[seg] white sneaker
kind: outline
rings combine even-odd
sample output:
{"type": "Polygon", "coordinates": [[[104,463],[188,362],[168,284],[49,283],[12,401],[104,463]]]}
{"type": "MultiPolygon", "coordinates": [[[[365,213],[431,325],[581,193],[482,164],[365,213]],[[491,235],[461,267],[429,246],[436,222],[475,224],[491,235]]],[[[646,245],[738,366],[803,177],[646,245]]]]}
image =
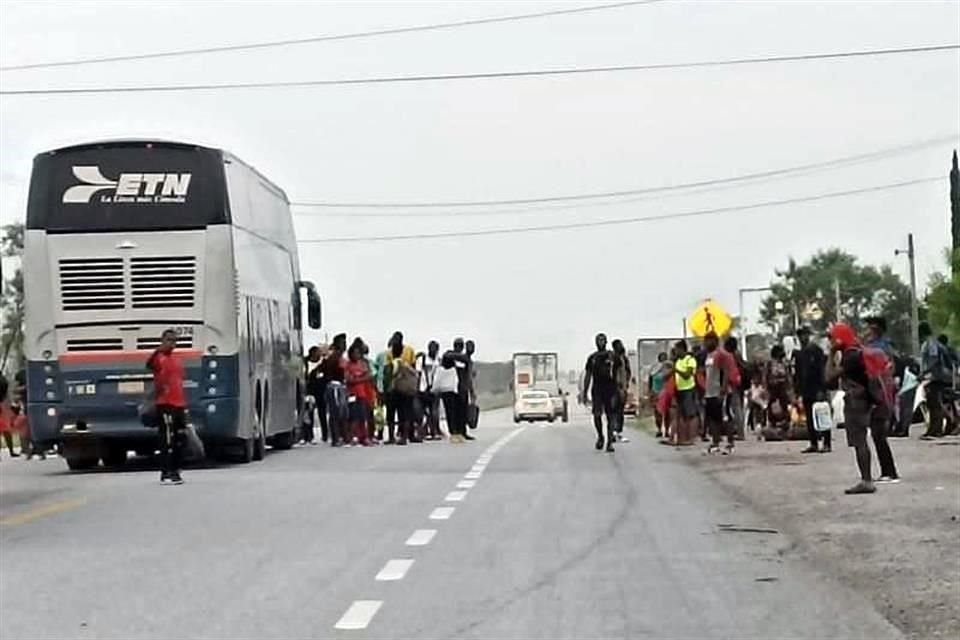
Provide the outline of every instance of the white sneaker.
{"type": "Polygon", "coordinates": [[[619,438],[619,442],[624,443],[628,443],[631,441],[630,440],[627,436],[623,435],[622,434],[619,438]]]}
{"type": "Polygon", "coordinates": [[[901,478],[897,477],[898,478],[894,478],[887,476],[882,476],[876,480],[876,484],[896,484],[901,482],[901,478]]]}

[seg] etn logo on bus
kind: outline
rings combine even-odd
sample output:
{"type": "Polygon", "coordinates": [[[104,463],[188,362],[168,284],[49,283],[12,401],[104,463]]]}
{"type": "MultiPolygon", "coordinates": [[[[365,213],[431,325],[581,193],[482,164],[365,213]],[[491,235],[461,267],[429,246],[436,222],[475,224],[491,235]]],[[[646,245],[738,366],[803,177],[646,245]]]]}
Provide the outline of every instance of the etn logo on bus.
{"type": "Polygon", "coordinates": [[[99,194],[99,203],[143,203],[147,204],[160,203],[185,203],[192,177],[192,173],[120,173],[115,181],[104,176],[98,166],[73,166],[72,170],[75,177],[83,183],[69,187],[63,194],[62,202],[66,204],[89,204],[94,195],[106,190],[113,190],[112,194],[99,194]]]}

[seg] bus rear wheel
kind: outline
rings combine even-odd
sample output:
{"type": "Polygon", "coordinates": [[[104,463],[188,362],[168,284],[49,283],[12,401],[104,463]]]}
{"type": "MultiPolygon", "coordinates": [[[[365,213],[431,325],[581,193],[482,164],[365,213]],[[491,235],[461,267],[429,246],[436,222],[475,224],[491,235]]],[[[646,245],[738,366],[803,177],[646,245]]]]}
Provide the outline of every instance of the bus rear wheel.
{"type": "Polygon", "coordinates": [[[105,467],[119,467],[124,465],[127,460],[127,448],[122,445],[108,445],[102,457],[103,463],[105,467]]]}
{"type": "Polygon", "coordinates": [[[99,459],[95,457],[67,457],[66,460],[68,467],[71,471],[80,471],[93,469],[97,466],[99,459]]]}
{"type": "Polygon", "coordinates": [[[293,429],[293,430],[275,435],[272,440],[272,444],[275,449],[282,450],[288,450],[292,448],[296,441],[297,429],[293,429]]]}
{"type": "Polygon", "coordinates": [[[255,446],[256,438],[245,438],[243,439],[237,439],[230,443],[230,450],[229,461],[244,464],[250,463],[254,458],[255,446]]]}

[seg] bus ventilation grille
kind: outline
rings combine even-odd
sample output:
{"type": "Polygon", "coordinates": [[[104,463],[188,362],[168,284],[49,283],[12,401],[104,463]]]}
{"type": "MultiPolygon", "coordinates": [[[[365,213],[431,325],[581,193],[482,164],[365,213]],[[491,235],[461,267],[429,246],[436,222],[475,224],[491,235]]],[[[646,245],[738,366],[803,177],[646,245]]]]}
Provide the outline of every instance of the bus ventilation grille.
{"type": "Polygon", "coordinates": [[[121,338],[87,338],[67,339],[66,346],[68,352],[99,351],[119,351],[123,349],[123,342],[121,338]]]}
{"type": "Polygon", "coordinates": [[[130,264],[132,293],[132,308],[191,308],[195,305],[196,258],[188,256],[153,256],[149,257],[133,257],[130,264]]]}
{"type": "Polygon", "coordinates": [[[125,305],[123,258],[67,258],[59,260],[59,269],[62,306],[64,311],[93,311],[123,309],[125,305]]]}
{"type": "MultiPolygon", "coordinates": [[[[161,341],[159,337],[142,337],[137,339],[137,350],[147,350],[152,351],[156,349],[160,346],[161,341]]],[[[192,336],[178,336],[177,343],[177,347],[181,349],[191,349],[193,346],[193,341],[192,336]]]]}

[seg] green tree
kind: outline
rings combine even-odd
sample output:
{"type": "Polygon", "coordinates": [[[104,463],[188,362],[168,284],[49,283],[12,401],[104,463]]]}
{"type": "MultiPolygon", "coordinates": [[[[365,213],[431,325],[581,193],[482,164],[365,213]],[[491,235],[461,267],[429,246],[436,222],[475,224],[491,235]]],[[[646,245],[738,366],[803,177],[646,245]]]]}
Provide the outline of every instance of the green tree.
{"type": "Polygon", "coordinates": [[[783,333],[795,333],[798,324],[810,326],[815,332],[824,333],[831,323],[840,319],[859,328],[863,317],[874,315],[882,316],[887,319],[890,337],[901,350],[908,350],[910,343],[910,289],[886,264],[879,268],[859,264],[855,256],[838,249],[819,250],[807,263],[799,264],[791,258],[786,268],[775,272],[776,278],[771,284],[771,293],[762,301],[761,318],[768,326],[783,333]],[[840,305],[838,310],[836,290],[838,284],[840,305]]]}
{"type": "MultiPolygon", "coordinates": [[[[0,311],[3,321],[3,329],[0,335],[0,370],[5,370],[12,355],[14,368],[23,367],[24,282],[22,270],[19,263],[13,275],[2,283],[2,293],[0,293],[0,311]]],[[[22,256],[24,243],[24,226],[20,223],[3,226],[0,241],[0,253],[4,257],[13,257],[18,258],[22,256]]]]}
{"type": "Polygon", "coordinates": [[[953,344],[960,344],[960,248],[952,253],[948,272],[952,274],[949,278],[945,273],[937,273],[932,276],[928,286],[928,293],[926,297],[926,303],[928,307],[928,319],[934,331],[945,333],[949,336],[953,344]]]}

